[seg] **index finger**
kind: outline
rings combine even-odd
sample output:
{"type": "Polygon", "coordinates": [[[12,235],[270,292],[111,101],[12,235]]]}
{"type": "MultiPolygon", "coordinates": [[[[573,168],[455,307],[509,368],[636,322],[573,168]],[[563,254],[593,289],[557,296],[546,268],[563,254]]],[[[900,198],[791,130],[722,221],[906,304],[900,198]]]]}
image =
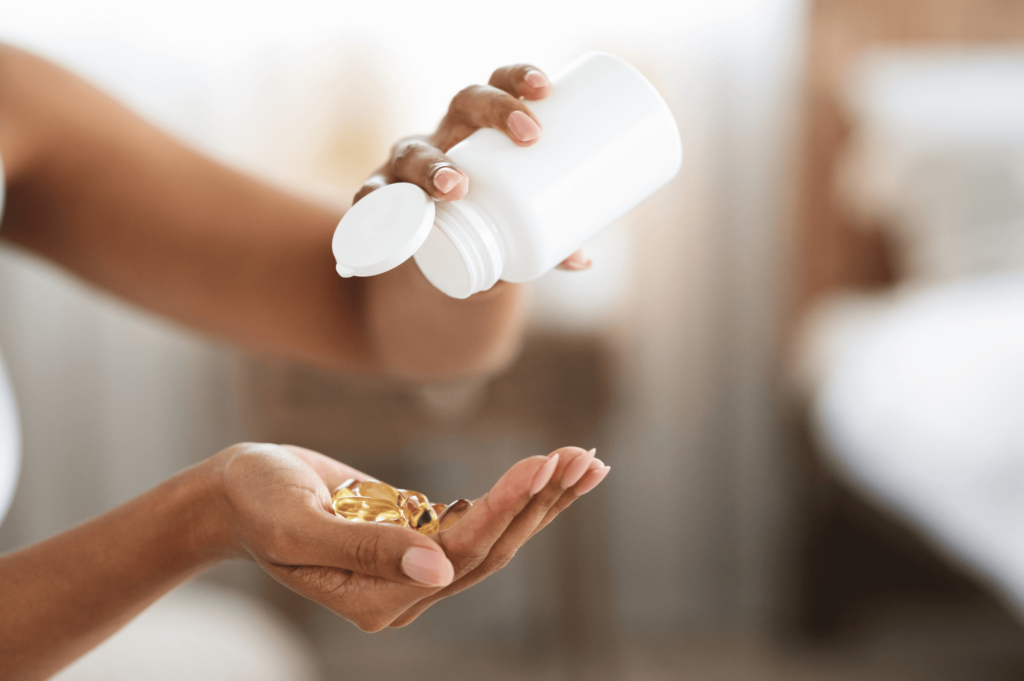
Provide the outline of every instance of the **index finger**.
{"type": "MultiPolygon", "coordinates": [[[[506,525],[503,534],[491,545],[485,558],[466,570],[456,555],[449,554],[457,567],[458,577],[452,584],[425,597],[412,606],[391,624],[396,627],[405,626],[437,601],[471,587],[502,567],[511,559],[521,545],[537,531],[539,523],[546,519],[552,509],[566,494],[566,488],[576,486],[586,475],[586,468],[593,460],[593,450],[588,452],[576,447],[564,447],[549,455],[548,461],[553,473],[547,476],[548,481],[517,514],[514,520],[506,525]]],[[[462,529],[462,524],[471,511],[479,505],[478,500],[457,523],[440,535],[443,545],[448,535],[462,529]]]]}
{"type": "Polygon", "coordinates": [[[507,471],[488,493],[474,504],[453,527],[435,536],[453,562],[458,575],[465,574],[480,564],[516,517],[537,493],[543,489],[551,479],[558,465],[559,456],[557,452],[547,457],[535,456],[520,461],[507,471]]]}

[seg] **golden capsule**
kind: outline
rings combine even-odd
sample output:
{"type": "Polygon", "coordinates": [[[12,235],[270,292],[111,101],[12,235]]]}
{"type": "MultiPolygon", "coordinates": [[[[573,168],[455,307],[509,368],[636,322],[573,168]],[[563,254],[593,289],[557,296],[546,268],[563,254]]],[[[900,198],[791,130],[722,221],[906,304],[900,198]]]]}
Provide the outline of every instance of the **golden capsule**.
{"type": "MultiPolygon", "coordinates": [[[[414,499],[416,499],[419,505],[429,505],[430,503],[426,495],[422,494],[422,493],[410,490],[400,489],[399,491],[406,499],[407,503],[414,499]]],[[[416,509],[416,506],[412,507],[416,509]]]]}
{"type": "Polygon", "coordinates": [[[398,506],[402,505],[405,497],[395,488],[386,483],[370,480],[360,482],[358,490],[358,495],[364,497],[376,498],[398,506]]]}
{"type": "Polygon", "coordinates": [[[437,515],[440,516],[446,509],[446,504],[438,503],[431,503],[431,505],[437,515]]]}
{"type": "Polygon", "coordinates": [[[429,501],[426,500],[426,496],[421,493],[413,491],[401,490],[405,498],[404,503],[400,506],[411,528],[413,525],[414,516],[418,518],[421,508],[430,507],[429,501]]]}
{"type": "Polygon", "coordinates": [[[423,534],[432,534],[438,531],[439,525],[438,515],[430,505],[420,505],[414,510],[405,512],[405,516],[408,521],[409,527],[423,534]]]}
{"type": "Polygon", "coordinates": [[[337,487],[332,493],[332,501],[335,499],[348,496],[358,496],[359,481],[355,479],[349,479],[337,487]]]}
{"type": "Polygon", "coordinates": [[[444,512],[439,515],[439,532],[447,529],[456,523],[468,510],[472,506],[472,502],[466,499],[460,499],[447,506],[444,512]]]}
{"type": "Polygon", "coordinates": [[[365,522],[391,522],[398,521],[405,522],[405,516],[397,506],[386,501],[374,498],[357,496],[338,497],[333,502],[333,507],[336,514],[349,520],[365,522]]]}

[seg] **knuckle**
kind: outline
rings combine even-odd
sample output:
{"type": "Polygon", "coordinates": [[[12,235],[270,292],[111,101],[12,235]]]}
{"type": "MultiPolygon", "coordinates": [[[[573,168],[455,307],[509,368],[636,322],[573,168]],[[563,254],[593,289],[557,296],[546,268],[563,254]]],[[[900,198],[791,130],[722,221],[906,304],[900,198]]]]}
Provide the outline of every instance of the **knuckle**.
{"type": "Polygon", "coordinates": [[[517,98],[506,92],[499,90],[494,92],[488,104],[497,119],[503,121],[514,111],[527,109],[517,98]]]}
{"type": "Polygon", "coordinates": [[[320,566],[308,566],[301,569],[304,581],[313,591],[324,596],[337,596],[341,593],[352,578],[351,572],[339,569],[320,566]]]}
{"type": "Polygon", "coordinates": [[[471,571],[475,569],[483,563],[487,557],[487,553],[476,548],[464,547],[461,551],[457,550],[453,551],[451,557],[453,562],[456,566],[457,574],[471,571]]]}
{"type": "Polygon", "coordinates": [[[401,138],[392,145],[390,149],[390,157],[392,162],[396,155],[403,151],[411,145],[421,144],[425,142],[425,137],[421,135],[410,135],[401,138]]]}
{"type": "Polygon", "coordinates": [[[459,91],[453,98],[449,107],[449,113],[458,116],[465,113],[472,107],[474,102],[480,94],[484,86],[476,85],[470,85],[459,91]]]}
{"type": "Polygon", "coordinates": [[[493,552],[481,566],[485,572],[489,574],[500,570],[509,564],[516,554],[516,549],[493,552]]]}
{"type": "Polygon", "coordinates": [[[451,101],[450,108],[458,109],[460,105],[464,104],[467,99],[471,99],[479,87],[476,85],[470,85],[465,87],[455,94],[451,101]]]}
{"type": "Polygon", "coordinates": [[[391,153],[396,157],[400,155],[406,155],[426,146],[424,140],[418,137],[407,137],[398,141],[394,146],[391,153]]]}
{"type": "Polygon", "coordinates": [[[513,89],[522,84],[526,73],[535,68],[531,65],[523,63],[516,63],[499,68],[494,71],[489,81],[492,86],[513,89]]]}
{"type": "Polygon", "coordinates": [[[382,562],[380,553],[381,545],[381,538],[379,534],[375,532],[369,533],[355,541],[352,548],[352,557],[358,571],[365,574],[377,574],[382,566],[382,562]]]}
{"type": "Polygon", "coordinates": [[[509,66],[503,66],[496,69],[492,74],[488,82],[492,85],[496,86],[499,83],[505,80],[510,70],[515,67],[509,66]]]}
{"type": "Polygon", "coordinates": [[[396,174],[401,175],[408,171],[411,166],[415,164],[417,157],[425,152],[429,151],[429,145],[419,140],[407,140],[396,145],[393,155],[392,164],[396,174]]]}
{"type": "Polygon", "coordinates": [[[285,585],[340,614],[347,612],[350,608],[353,594],[353,573],[348,570],[319,566],[293,566],[295,567],[279,568],[272,572],[285,585]]]}
{"type": "Polygon", "coordinates": [[[408,162],[409,159],[415,150],[415,143],[411,141],[404,141],[395,145],[392,154],[392,164],[396,167],[408,162]]]}

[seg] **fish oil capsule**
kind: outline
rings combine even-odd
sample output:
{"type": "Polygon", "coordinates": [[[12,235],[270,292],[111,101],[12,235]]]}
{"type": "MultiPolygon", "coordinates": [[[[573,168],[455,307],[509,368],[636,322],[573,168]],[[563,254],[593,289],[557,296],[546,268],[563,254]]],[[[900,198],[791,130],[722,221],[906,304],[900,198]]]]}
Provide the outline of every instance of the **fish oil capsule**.
{"type": "Polygon", "coordinates": [[[395,488],[385,483],[371,480],[367,480],[359,483],[358,494],[359,496],[379,499],[398,506],[403,506],[404,495],[395,488]]]}
{"type": "Polygon", "coordinates": [[[439,503],[432,503],[431,505],[435,512],[439,517],[445,511],[447,507],[445,504],[439,503]]]}
{"type": "Polygon", "coordinates": [[[472,506],[472,502],[465,499],[460,499],[448,505],[444,511],[439,517],[439,532],[447,529],[456,523],[472,506]]]}
{"type": "Polygon", "coordinates": [[[335,499],[348,496],[358,496],[359,481],[355,479],[348,479],[336,488],[332,493],[332,501],[335,499]]]}
{"type": "Polygon", "coordinates": [[[438,516],[431,505],[420,505],[414,510],[406,512],[405,516],[408,521],[409,527],[423,534],[432,534],[438,531],[439,525],[438,516]]]}
{"type": "Polygon", "coordinates": [[[416,499],[419,505],[429,505],[430,503],[426,495],[416,491],[411,490],[399,489],[400,493],[406,498],[407,502],[416,499]]]}
{"type": "Polygon", "coordinates": [[[401,490],[405,498],[405,503],[401,505],[402,510],[410,524],[413,528],[413,520],[414,516],[418,517],[421,508],[432,507],[426,496],[419,492],[407,490],[401,490]]]}
{"type": "Polygon", "coordinates": [[[374,498],[357,496],[341,497],[334,500],[333,507],[336,514],[349,520],[367,522],[391,522],[398,521],[405,522],[405,516],[397,506],[386,501],[374,498]]]}

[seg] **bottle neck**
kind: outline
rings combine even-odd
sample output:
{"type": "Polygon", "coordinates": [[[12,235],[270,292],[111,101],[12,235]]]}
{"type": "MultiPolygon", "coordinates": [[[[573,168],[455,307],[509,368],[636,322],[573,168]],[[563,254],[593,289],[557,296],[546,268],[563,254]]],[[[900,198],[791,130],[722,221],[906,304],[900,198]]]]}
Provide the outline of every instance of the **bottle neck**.
{"type": "Polygon", "coordinates": [[[436,202],[435,207],[435,219],[434,226],[445,234],[455,247],[465,264],[473,293],[488,290],[500,279],[503,269],[505,253],[504,242],[493,221],[484,211],[465,198],[454,202],[436,202]]]}

